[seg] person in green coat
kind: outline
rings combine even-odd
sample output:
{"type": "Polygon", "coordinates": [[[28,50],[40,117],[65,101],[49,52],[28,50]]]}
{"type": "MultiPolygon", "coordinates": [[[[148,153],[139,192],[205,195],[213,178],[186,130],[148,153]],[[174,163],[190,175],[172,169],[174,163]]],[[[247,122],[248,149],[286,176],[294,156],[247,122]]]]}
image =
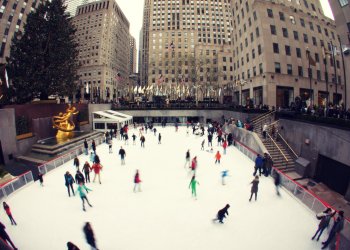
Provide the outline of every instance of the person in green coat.
{"type": "Polygon", "coordinates": [[[197,198],[196,187],[198,183],[199,186],[199,182],[195,179],[195,175],[193,175],[191,181],[189,185],[189,188],[191,188],[192,194],[193,197],[196,198],[197,198]]]}
{"type": "Polygon", "coordinates": [[[86,200],[89,206],[92,207],[92,206],[87,198],[87,193],[88,191],[92,191],[92,190],[86,187],[83,182],[80,182],[78,187],[76,191],[77,193],[78,191],[81,199],[82,199],[83,211],[87,211],[85,209],[85,201],[83,200],[86,200]]]}

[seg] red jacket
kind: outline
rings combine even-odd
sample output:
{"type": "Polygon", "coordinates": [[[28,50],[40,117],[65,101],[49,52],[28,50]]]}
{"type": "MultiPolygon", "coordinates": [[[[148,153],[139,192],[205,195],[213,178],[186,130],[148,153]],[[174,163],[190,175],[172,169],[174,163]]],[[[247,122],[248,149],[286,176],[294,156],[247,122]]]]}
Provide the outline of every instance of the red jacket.
{"type": "Polygon", "coordinates": [[[215,157],[218,161],[219,159],[220,161],[221,155],[218,151],[215,156],[215,157]]]}
{"type": "Polygon", "coordinates": [[[134,183],[140,183],[141,181],[139,177],[139,173],[137,173],[135,174],[134,183]]]}
{"type": "Polygon", "coordinates": [[[8,206],[4,207],[5,210],[7,215],[11,215],[10,207],[8,206]]]}
{"type": "Polygon", "coordinates": [[[223,144],[223,148],[226,149],[227,145],[227,141],[225,140],[223,144]]]}
{"type": "Polygon", "coordinates": [[[93,171],[94,169],[94,173],[96,174],[99,174],[102,168],[102,166],[100,164],[94,163],[91,168],[93,171]]]}

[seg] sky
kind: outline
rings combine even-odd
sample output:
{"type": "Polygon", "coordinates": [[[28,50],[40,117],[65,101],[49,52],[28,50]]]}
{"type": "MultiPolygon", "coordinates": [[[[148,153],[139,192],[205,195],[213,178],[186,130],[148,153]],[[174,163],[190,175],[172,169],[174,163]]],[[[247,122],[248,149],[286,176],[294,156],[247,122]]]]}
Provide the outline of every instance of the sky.
{"type": "MultiPolygon", "coordinates": [[[[139,35],[142,25],[143,11],[143,7],[144,1],[142,0],[116,0],[119,6],[122,10],[124,14],[125,14],[130,23],[130,32],[132,36],[136,39],[137,48],[137,52],[138,54],[139,40],[139,35]]],[[[334,19],[333,16],[328,0],[320,0],[326,16],[330,17],[330,18],[334,19]]]]}

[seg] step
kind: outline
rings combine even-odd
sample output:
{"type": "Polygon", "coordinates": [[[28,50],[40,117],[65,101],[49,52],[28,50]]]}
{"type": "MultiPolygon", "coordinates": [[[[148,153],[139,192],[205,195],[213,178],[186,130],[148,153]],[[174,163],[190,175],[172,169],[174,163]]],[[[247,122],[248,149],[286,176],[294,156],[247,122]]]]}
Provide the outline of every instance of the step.
{"type": "Polygon", "coordinates": [[[17,160],[23,163],[32,163],[40,165],[45,163],[47,161],[45,161],[38,159],[26,156],[19,156],[15,158],[17,159],[17,160]]]}

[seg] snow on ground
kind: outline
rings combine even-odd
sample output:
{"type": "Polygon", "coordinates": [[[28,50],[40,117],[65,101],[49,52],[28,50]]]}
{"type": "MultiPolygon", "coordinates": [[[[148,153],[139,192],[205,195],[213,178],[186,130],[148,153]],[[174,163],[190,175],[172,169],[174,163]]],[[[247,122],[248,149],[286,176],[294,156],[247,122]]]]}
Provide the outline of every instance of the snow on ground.
{"type": "MultiPolygon", "coordinates": [[[[253,162],[235,148],[230,147],[222,158],[221,165],[214,165],[214,155],[217,150],[223,151],[213,143],[214,153],[199,150],[203,137],[192,135],[191,130],[186,136],[186,128],[181,126],[176,134],[174,127],[161,128],[157,127],[157,136],[147,131],[145,148],[140,148],[139,131],[130,128],[129,137],[134,133],[138,136],[136,145],[132,145],[132,138],[126,146],[119,140],[113,140],[113,154],[108,154],[108,145],[104,144],[97,147],[97,152],[104,167],[101,176],[102,184],[94,183],[86,185],[94,191],[88,193],[88,198],[94,207],[87,207],[87,211],[83,212],[80,196],[69,197],[64,183],[64,173],[69,170],[75,177],[75,168],[71,161],[44,176],[44,188],[37,182],[19,191],[7,200],[18,226],[12,226],[2,208],[0,213],[2,222],[6,225],[9,235],[20,250],[59,250],[66,249],[66,241],[73,241],[81,250],[90,249],[85,239],[82,229],[85,222],[91,223],[100,250],[127,250],[150,249],[154,250],[213,249],[234,249],[303,250],[320,249],[322,237],[319,242],[310,241],[319,224],[314,214],[283,190],[280,198],[276,194],[272,178],[261,177],[259,186],[258,201],[249,202],[253,168],[253,162]],[[190,176],[184,167],[186,149],[190,149],[191,157],[198,156],[197,179],[199,183],[197,200],[193,199],[189,188],[190,176]],[[228,218],[221,224],[211,222],[218,210],[224,207],[227,203],[231,205],[228,218]],[[142,182],[142,193],[133,193],[133,180],[136,169],[139,169],[142,182]],[[118,153],[121,145],[126,149],[126,165],[122,166],[118,153]],[[221,185],[221,172],[227,168],[230,175],[225,186],[221,185]],[[158,132],[162,133],[162,144],[158,146],[158,132]]],[[[87,156],[79,156],[81,165],[88,160],[87,156]]],[[[328,234],[324,231],[323,239],[328,234]]]]}

